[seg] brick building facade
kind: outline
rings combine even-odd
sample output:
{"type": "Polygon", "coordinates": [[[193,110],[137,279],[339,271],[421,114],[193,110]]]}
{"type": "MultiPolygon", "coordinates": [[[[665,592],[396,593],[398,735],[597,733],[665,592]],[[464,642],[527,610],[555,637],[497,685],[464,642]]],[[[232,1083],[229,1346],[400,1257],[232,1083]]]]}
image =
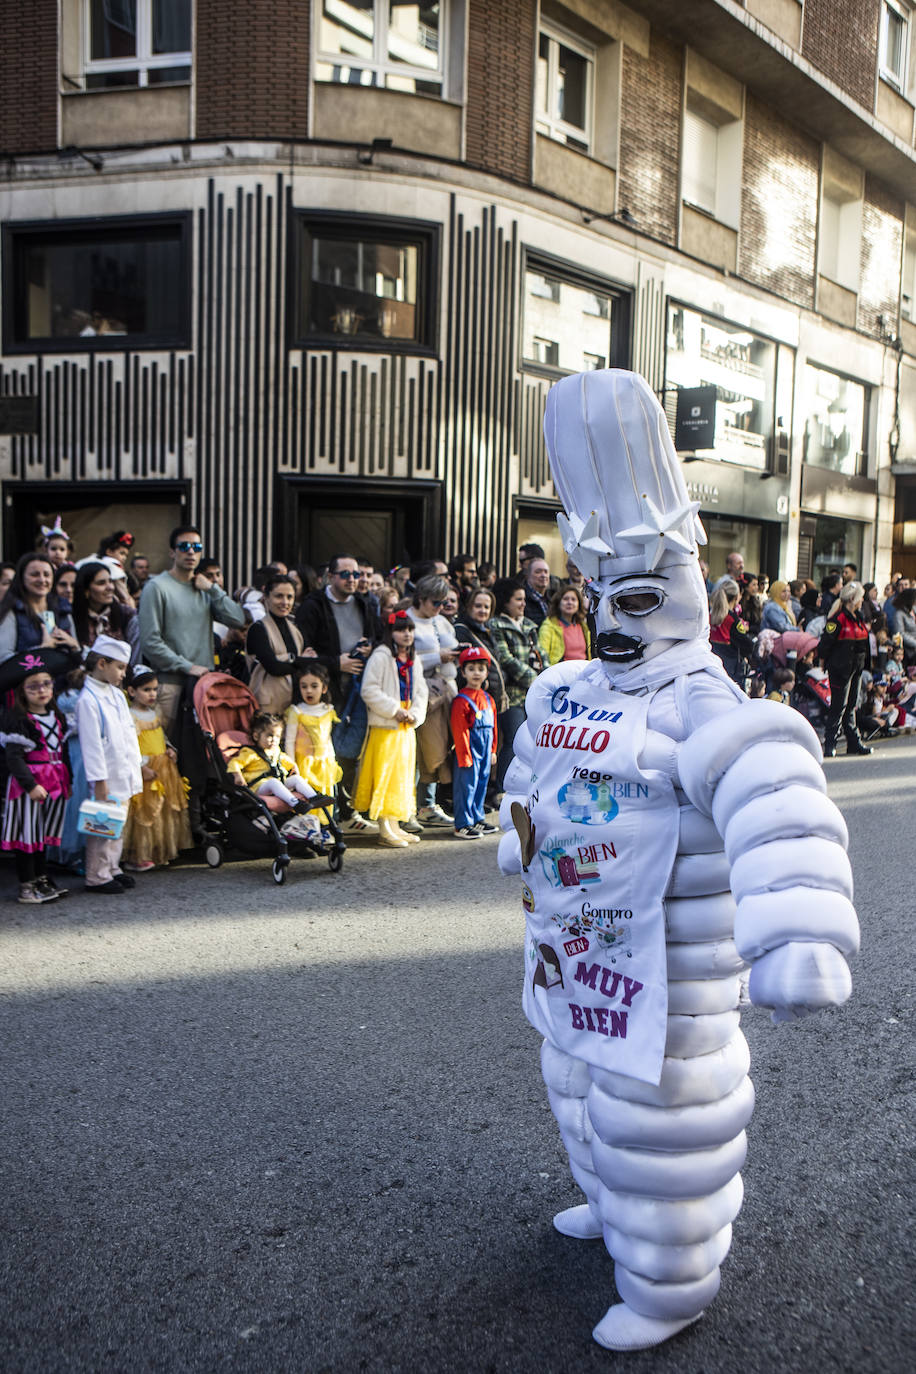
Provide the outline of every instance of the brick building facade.
{"type": "Polygon", "coordinates": [[[318,563],[343,527],[380,563],[468,547],[508,567],[518,538],[536,535],[559,557],[540,423],[551,380],[581,366],[628,365],[644,371],[675,419],[678,391],[701,384],[717,391],[717,439],[684,472],[709,524],[713,571],[733,545],[771,574],[814,573],[849,559],[882,582],[894,566],[916,575],[916,267],[915,40],[885,0],[681,0],[518,0],[362,7],[298,0],[227,8],[213,0],[167,0],[156,19],[141,0],[135,32],[81,0],[0,1],[0,318],[0,454],[6,557],[28,548],[40,517],[61,509],[86,544],[102,524],[132,523],[155,558],[163,530],[180,509],[193,515],[237,582],[274,553],[318,563]],[[35,398],[37,425],[22,421],[24,399],[35,398]]]}

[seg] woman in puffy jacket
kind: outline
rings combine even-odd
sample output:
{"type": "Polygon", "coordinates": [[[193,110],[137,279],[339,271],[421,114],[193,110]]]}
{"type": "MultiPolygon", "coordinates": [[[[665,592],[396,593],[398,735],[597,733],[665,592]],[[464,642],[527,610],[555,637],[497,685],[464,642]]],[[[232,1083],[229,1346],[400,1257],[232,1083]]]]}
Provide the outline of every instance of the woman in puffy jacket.
{"type": "Polygon", "coordinates": [[[589,633],[584,599],[581,592],[574,586],[566,584],[559,587],[550,600],[547,616],[539,627],[538,641],[547,666],[563,661],[586,660],[591,657],[589,633]]]}

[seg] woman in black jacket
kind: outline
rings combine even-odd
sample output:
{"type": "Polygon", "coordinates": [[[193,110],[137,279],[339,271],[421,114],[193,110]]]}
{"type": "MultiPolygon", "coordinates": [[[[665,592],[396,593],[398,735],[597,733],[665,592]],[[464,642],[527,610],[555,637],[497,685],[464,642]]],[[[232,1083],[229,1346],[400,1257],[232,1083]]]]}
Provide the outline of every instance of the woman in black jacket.
{"type": "Polygon", "coordinates": [[[315,656],[314,650],[305,651],[302,633],[291,617],[295,602],[295,583],[286,575],[279,575],[269,581],[264,590],[265,616],[250,626],[245,646],[250,668],[249,685],[262,710],[283,714],[297,694],[297,677],[315,656]]]}
{"type": "Polygon", "coordinates": [[[486,689],[495,702],[497,713],[503,713],[509,705],[504,676],[496,656],[496,650],[487,624],[495,613],[496,602],[492,590],[481,587],[472,591],[454,624],[456,637],[462,647],[481,647],[487,650],[490,656],[486,689]]]}
{"type": "Polygon", "coordinates": [[[855,713],[862,671],[871,666],[868,626],[860,613],[865,590],[859,582],[850,582],[842,587],[828,614],[824,631],[818,646],[818,655],[827,669],[830,686],[831,702],[827,717],[823,750],[825,758],[835,757],[837,739],[841,729],[847,739],[847,755],[865,755],[874,752],[860,738],[856,724],[855,713]]]}

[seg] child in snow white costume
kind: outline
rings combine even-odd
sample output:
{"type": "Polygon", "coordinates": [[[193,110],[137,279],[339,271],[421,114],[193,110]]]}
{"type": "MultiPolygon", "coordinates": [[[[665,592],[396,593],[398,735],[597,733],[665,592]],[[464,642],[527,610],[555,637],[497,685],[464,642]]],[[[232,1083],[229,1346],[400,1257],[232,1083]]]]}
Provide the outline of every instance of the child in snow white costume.
{"type": "Polygon", "coordinates": [[[753,1102],[747,1046],[738,1026],[739,974],[750,963],[750,998],[783,1022],[847,1000],[851,987],[847,958],[859,945],[844,821],[827,797],[817,737],[803,716],[768,702],[750,700],[731,682],[709,647],[706,590],[698,567],[697,540],[706,541],[673,451],[665,417],[648,385],[636,374],[609,370],[564,377],[549,394],[544,428],[554,479],[568,515],[558,517],[567,554],[587,578],[597,633],[595,662],[556,664],[532,684],[506,783],[500,861],[504,872],[522,872],[527,927],[524,1008],[543,1036],[542,1070],[573,1173],[586,1201],[555,1216],[557,1230],[582,1239],[602,1237],[613,1259],[619,1298],[593,1330],[596,1341],[614,1351],[654,1347],[698,1318],[715,1296],[743,1193],[740,1176],[753,1102]]]}

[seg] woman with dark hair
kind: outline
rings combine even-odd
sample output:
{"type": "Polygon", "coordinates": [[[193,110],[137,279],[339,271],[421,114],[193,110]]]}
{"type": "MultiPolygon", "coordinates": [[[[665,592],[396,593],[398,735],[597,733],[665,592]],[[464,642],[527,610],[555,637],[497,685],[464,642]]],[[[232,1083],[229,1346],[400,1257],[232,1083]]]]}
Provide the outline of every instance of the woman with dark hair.
{"type": "Polygon", "coordinates": [[[498,717],[498,734],[500,745],[496,771],[497,790],[502,790],[506,771],[513,755],[514,735],[525,719],[524,703],[528,688],[545,666],[538,642],[538,627],[525,616],[525,590],[513,579],[498,579],[493,589],[497,613],[490,621],[489,628],[496,657],[506,682],[509,707],[498,717]]]}
{"type": "Polygon", "coordinates": [[[497,712],[504,712],[508,706],[508,698],[504,676],[496,657],[495,647],[489,629],[489,623],[495,613],[496,602],[492,590],[488,587],[481,586],[472,590],[454,625],[459,650],[468,647],[485,648],[490,655],[486,689],[496,704],[497,712]]]}
{"type": "Polygon", "coordinates": [[[548,608],[548,613],[538,630],[539,645],[546,663],[551,666],[562,661],[581,661],[591,658],[590,637],[584,598],[577,586],[566,584],[560,586],[551,597],[548,608]]]}
{"type": "Polygon", "coordinates": [[[321,589],[321,581],[315,569],[309,564],[289,565],[288,576],[293,583],[295,594],[295,603],[297,607],[305,597],[321,589]]]}
{"type": "Polygon", "coordinates": [[[54,575],[52,591],[57,598],[62,610],[72,612],[72,604],[77,570],[73,564],[65,563],[58,567],[54,575]]]}
{"type": "Polygon", "coordinates": [[[246,646],[250,676],[249,685],[263,710],[283,714],[293,702],[293,683],[310,659],[315,657],[314,650],[305,651],[302,633],[291,617],[295,603],[295,585],[290,575],[284,574],[272,578],[264,588],[264,616],[249,627],[246,646]]]}
{"type": "Polygon", "coordinates": [[[103,634],[127,643],[131,649],[130,667],[139,661],[140,649],[139,621],[136,610],[118,599],[109,566],[100,562],[84,563],[78,570],[73,593],[73,619],[76,635],[82,648],[91,650],[97,636],[103,634]]]}
{"type": "Polygon", "coordinates": [[[0,662],[4,662],[15,653],[40,647],[61,649],[64,658],[75,657],[79,649],[69,608],[65,609],[53,592],[54,566],[45,554],[31,551],[20,558],[8,590],[0,603],[0,662]]]}
{"type": "Polygon", "coordinates": [[[895,633],[901,636],[904,649],[904,660],[906,667],[916,663],[916,616],[913,609],[916,604],[916,588],[907,588],[897,593],[893,601],[895,612],[895,633]]]}

